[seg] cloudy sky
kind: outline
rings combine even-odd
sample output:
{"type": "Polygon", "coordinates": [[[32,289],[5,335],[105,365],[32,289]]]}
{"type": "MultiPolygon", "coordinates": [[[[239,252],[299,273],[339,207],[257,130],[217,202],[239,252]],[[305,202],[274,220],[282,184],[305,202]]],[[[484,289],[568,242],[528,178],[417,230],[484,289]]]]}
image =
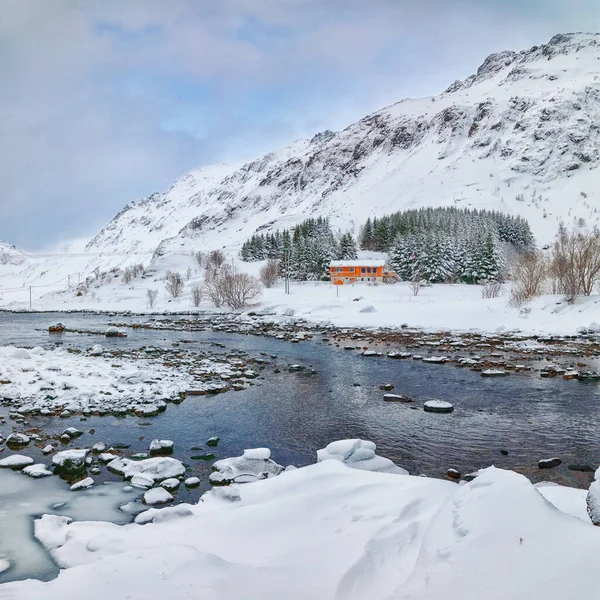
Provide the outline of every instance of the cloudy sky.
{"type": "Polygon", "coordinates": [[[338,129],[383,106],[402,98],[439,92],[456,79],[470,75],[489,53],[506,49],[520,50],[545,41],[557,32],[600,30],[600,2],[594,0],[39,0],[1,0],[0,25],[0,238],[34,251],[66,240],[92,235],[129,201],[166,188],[186,170],[214,162],[238,162],[326,128],[338,129]]]}

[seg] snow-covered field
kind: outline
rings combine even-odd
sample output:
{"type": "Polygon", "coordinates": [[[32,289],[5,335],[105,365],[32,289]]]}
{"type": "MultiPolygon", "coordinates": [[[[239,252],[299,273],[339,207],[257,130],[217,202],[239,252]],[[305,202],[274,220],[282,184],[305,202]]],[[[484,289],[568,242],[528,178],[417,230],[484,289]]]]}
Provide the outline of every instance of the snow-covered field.
{"type": "Polygon", "coordinates": [[[25,600],[54,600],[85,594],[87,600],[169,598],[240,600],[331,599],[508,600],[580,600],[596,598],[600,529],[593,527],[585,512],[585,492],[557,486],[533,486],[524,476],[490,467],[468,484],[402,475],[356,470],[332,459],[268,479],[231,488],[235,493],[223,494],[223,487],[205,495],[197,505],[182,505],[152,512],[154,522],[121,526],[98,522],[72,522],[64,517],[46,515],[35,522],[35,534],[63,569],[57,579],[44,583],[32,580],[0,586],[3,597],[25,600]]]}
{"type": "MultiPolygon", "coordinates": [[[[581,297],[572,305],[567,304],[561,296],[541,296],[517,309],[509,305],[510,282],[506,284],[500,297],[493,299],[483,299],[481,286],[460,284],[437,284],[424,288],[415,297],[408,283],[371,285],[364,283],[340,286],[335,286],[327,282],[291,282],[290,294],[285,294],[283,282],[279,282],[272,289],[264,289],[260,298],[247,309],[269,316],[300,318],[316,323],[329,323],[341,327],[388,327],[397,328],[406,323],[412,329],[496,332],[518,331],[524,334],[576,334],[579,328],[595,328],[600,321],[600,296],[581,297]]],[[[73,291],[49,292],[36,300],[33,306],[38,311],[84,310],[148,312],[179,312],[195,310],[190,290],[193,285],[203,283],[201,275],[194,273],[180,298],[170,299],[164,288],[164,280],[139,279],[126,286],[118,279],[94,289],[92,293],[78,298],[73,291]],[[148,309],[146,298],[146,289],[158,289],[159,293],[155,307],[148,309]]],[[[0,302],[0,307],[15,310],[28,310],[29,299],[24,293],[21,298],[0,302]]],[[[170,265],[182,272],[192,263],[191,257],[171,257],[170,265]]],[[[238,263],[238,268],[256,275],[262,263],[238,263]]],[[[199,308],[206,311],[214,308],[205,298],[199,308]]]]}

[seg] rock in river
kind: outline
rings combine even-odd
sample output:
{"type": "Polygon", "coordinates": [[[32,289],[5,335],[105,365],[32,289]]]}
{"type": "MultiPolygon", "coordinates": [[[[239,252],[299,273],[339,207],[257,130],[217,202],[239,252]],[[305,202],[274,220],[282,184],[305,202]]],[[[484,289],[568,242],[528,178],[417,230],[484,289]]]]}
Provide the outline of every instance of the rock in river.
{"type": "Polygon", "coordinates": [[[0,460],[0,468],[22,469],[23,468],[33,464],[34,462],[33,458],[22,455],[14,454],[4,458],[0,460]]]}
{"type": "Polygon", "coordinates": [[[53,475],[52,470],[51,472],[45,464],[40,463],[27,466],[23,469],[23,473],[32,478],[40,478],[49,476],[53,475]]]}
{"type": "Polygon", "coordinates": [[[89,449],[70,449],[56,453],[53,457],[52,461],[56,468],[56,472],[71,473],[76,473],[86,468],[86,459],[90,451],[89,449]]]}
{"type": "Polygon", "coordinates": [[[24,434],[20,433],[12,433],[7,437],[6,441],[6,445],[10,447],[12,446],[15,447],[24,446],[28,445],[30,441],[30,437],[24,434]]]}
{"type": "Polygon", "coordinates": [[[563,461],[559,458],[555,457],[554,458],[544,459],[538,461],[538,467],[541,469],[548,469],[553,468],[559,466],[562,462],[563,461]]]}
{"type": "Polygon", "coordinates": [[[445,401],[437,400],[432,400],[425,402],[424,409],[426,412],[443,413],[450,413],[454,411],[454,406],[450,403],[445,401]]]}
{"type": "Polygon", "coordinates": [[[149,450],[150,456],[168,455],[173,453],[174,442],[170,440],[153,439],[150,444],[149,450]]]}
{"type": "Polygon", "coordinates": [[[162,487],[159,487],[148,490],[143,497],[144,504],[150,505],[161,504],[171,502],[174,498],[167,490],[162,487]]]}
{"type": "Polygon", "coordinates": [[[387,402],[397,402],[406,403],[413,402],[411,398],[403,395],[397,394],[384,394],[383,399],[387,402]]]}

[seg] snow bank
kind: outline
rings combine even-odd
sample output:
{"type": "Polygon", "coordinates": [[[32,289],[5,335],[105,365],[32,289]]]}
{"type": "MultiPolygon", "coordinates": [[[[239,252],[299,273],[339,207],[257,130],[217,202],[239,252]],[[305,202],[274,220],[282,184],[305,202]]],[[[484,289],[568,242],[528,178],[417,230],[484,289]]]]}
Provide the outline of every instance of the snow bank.
{"type": "Polygon", "coordinates": [[[373,442],[356,439],[350,439],[348,440],[341,440],[330,443],[326,448],[317,451],[317,461],[319,462],[330,459],[336,460],[342,462],[349,467],[361,470],[385,473],[393,473],[407,475],[408,471],[395,465],[392,461],[388,459],[375,454],[376,446],[373,442]]]}
{"type": "Polygon", "coordinates": [[[494,468],[483,470],[474,481],[461,486],[446,481],[349,469],[337,460],[329,460],[238,488],[240,499],[236,502],[222,502],[210,491],[198,505],[155,510],[137,518],[145,524],[118,526],[107,523],[81,522],[46,515],[35,523],[35,534],[63,569],[57,579],[46,583],[31,580],[5,584],[4,592],[22,600],[57,600],[67,598],[85,582],[86,600],[103,600],[114,597],[142,600],[158,597],[179,597],[277,600],[290,597],[291,589],[296,600],[379,600],[402,597],[418,600],[521,600],[557,600],[590,598],[597,585],[597,558],[600,547],[600,530],[558,510],[523,476],[494,468]]]}

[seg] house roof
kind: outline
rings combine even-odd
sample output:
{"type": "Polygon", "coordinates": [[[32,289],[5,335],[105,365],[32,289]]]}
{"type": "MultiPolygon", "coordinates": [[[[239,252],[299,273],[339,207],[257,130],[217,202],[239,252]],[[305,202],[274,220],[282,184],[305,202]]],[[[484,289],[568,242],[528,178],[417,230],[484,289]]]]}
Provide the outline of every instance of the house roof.
{"type": "Polygon", "coordinates": [[[384,260],[339,260],[337,261],[333,261],[330,263],[330,267],[382,267],[386,264],[384,260]]]}

